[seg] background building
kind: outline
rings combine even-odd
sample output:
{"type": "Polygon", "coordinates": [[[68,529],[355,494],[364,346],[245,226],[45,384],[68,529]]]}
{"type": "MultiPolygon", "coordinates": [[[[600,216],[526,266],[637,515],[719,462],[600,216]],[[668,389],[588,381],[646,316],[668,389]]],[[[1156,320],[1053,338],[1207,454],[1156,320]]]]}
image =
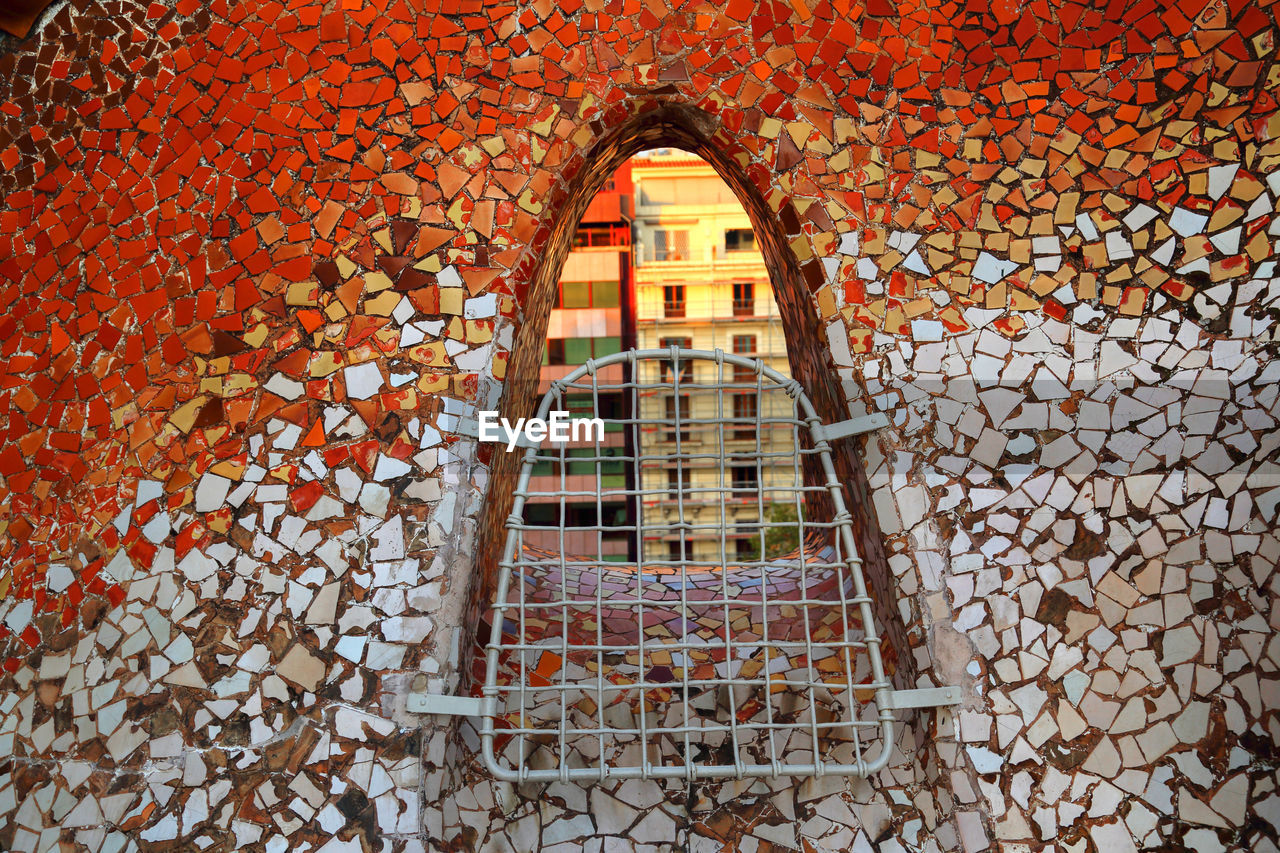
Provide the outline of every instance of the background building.
{"type": "MultiPolygon", "coordinates": [[[[550,387],[551,381],[565,376],[587,361],[634,347],[634,300],[631,276],[632,188],[629,164],[624,164],[595,196],[581,220],[560,278],[558,297],[551,312],[538,390],[539,399],[550,387]]],[[[614,420],[629,417],[631,397],[620,390],[605,390],[594,401],[589,393],[566,394],[565,409],[580,416],[600,416],[608,422],[605,439],[598,448],[594,442],[575,442],[564,446],[565,463],[560,464],[560,449],[544,451],[556,459],[536,465],[530,487],[533,492],[602,492],[599,507],[594,497],[564,504],[564,527],[588,527],[600,524],[622,528],[598,541],[596,531],[568,532],[565,548],[572,553],[595,556],[598,549],[606,559],[619,560],[627,558],[632,537],[626,527],[632,523],[634,501],[623,494],[608,495],[609,490],[623,491],[628,487],[628,468],[623,461],[609,461],[599,458],[627,455],[633,437],[614,420]]],[[[562,520],[559,497],[532,498],[525,515],[531,523],[556,525],[562,520]]],[[[597,374],[601,385],[620,385],[629,374],[625,365],[617,364],[605,367],[597,374]]],[[[531,533],[530,544],[551,544],[539,542],[531,533]]]]}
{"type": "MultiPolygon", "coordinates": [[[[635,185],[636,285],[636,338],[639,349],[679,347],[730,352],[760,359],[767,365],[789,376],[786,346],[768,274],[747,214],[734,193],[707,162],[688,152],[663,148],[632,159],[632,179],[635,185]]],[[[687,559],[711,562],[754,557],[759,551],[759,524],[762,505],[791,498],[770,486],[789,486],[796,481],[791,430],[781,425],[756,429],[756,419],[785,417],[792,411],[787,399],[777,394],[758,394],[753,372],[729,368],[719,377],[713,363],[685,364],[679,382],[693,382],[688,391],[677,391],[674,372],[649,362],[643,383],[671,383],[673,387],[641,393],[642,418],[674,424],[678,420],[731,416],[738,422],[721,437],[718,427],[693,425],[685,430],[653,423],[641,431],[641,453],[658,457],[644,466],[644,489],[662,492],[661,497],[645,496],[642,521],[656,527],[683,513],[685,522],[712,527],[720,526],[718,491],[732,488],[733,496],[725,502],[727,537],[723,556],[719,530],[708,530],[684,538],[694,552],[682,555],[679,535],[645,540],[646,560],[687,559]],[[761,465],[730,457],[726,463],[717,458],[721,440],[727,453],[759,450],[781,456],[761,465]],[[697,385],[720,381],[741,384],[724,412],[717,412],[719,395],[697,385]]]]}

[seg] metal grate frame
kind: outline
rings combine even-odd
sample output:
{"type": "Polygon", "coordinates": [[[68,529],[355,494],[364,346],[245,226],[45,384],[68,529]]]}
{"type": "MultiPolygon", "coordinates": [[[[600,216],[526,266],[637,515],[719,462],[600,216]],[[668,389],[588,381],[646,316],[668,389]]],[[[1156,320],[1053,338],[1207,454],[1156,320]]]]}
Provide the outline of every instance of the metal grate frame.
{"type": "Polygon", "coordinates": [[[598,413],[600,394],[620,392],[631,399],[629,416],[613,421],[632,433],[629,453],[613,453],[594,440],[590,453],[570,456],[564,444],[526,448],[500,563],[481,704],[481,745],[485,763],[496,777],[514,782],[659,778],[712,779],[840,774],[865,776],[887,765],[893,737],[892,697],[850,517],[821,422],[798,382],[753,359],[724,352],[675,348],[624,352],[591,361],[555,382],[540,403],[538,418],[563,408],[568,394],[589,394],[598,413]],[[598,481],[604,465],[630,467],[625,488],[570,489],[569,464],[592,464],[598,481]],[[626,532],[635,543],[628,560],[606,561],[605,533],[626,532]],[[730,550],[731,527],[760,538],[755,559],[737,559],[730,550]],[[634,501],[633,525],[605,524],[605,499],[634,501]],[[771,531],[785,527],[796,535],[797,547],[781,557],[765,553],[771,531]],[[559,520],[553,526],[526,522],[526,509],[535,503],[552,504],[559,520]],[[555,488],[535,489],[534,467],[552,460],[555,488]],[[596,505],[594,523],[567,524],[574,503],[596,505]],[[699,475],[689,485],[670,490],[665,471],[674,465],[683,484],[686,468],[699,475]],[[749,417],[733,417],[732,394],[756,394],[757,405],[740,407],[749,417]],[[627,380],[603,382],[601,370],[616,363],[628,367],[627,380]],[[655,542],[679,542],[678,560],[652,553],[655,542]],[[580,541],[596,541],[595,553],[566,553],[566,539],[580,541]],[[796,519],[778,522],[764,508],[786,502],[796,519]],[[765,435],[785,434],[793,449],[781,453],[765,435]],[[756,518],[743,522],[741,507],[756,502],[756,518]],[[667,398],[675,398],[675,423],[664,417],[667,398]],[[820,473],[819,482],[805,484],[805,467],[820,473]],[[814,518],[813,506],[830,507],[830,518],[814,518]],[[654,521],[657,501],[671,520],[654,521]],[[694,364],[692,380],[681,366],[694,364]]]}

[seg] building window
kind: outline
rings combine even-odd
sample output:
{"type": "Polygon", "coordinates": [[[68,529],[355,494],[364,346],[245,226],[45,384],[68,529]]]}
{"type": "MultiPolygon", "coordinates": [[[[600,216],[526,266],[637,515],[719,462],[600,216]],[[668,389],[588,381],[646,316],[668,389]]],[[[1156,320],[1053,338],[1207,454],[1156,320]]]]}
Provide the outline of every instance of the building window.
{"type": "MultiPolygon", "coordinates": [[[[732,335],[732,352],[739,355],[754,356],[758,347],[756,335],[732,335]]],[[[734,364],[733,369],[733,382],[738,383],[755,383],[756,379],[755,371],[750,368],[734,364]]]]}
{"type": "MultiPolygon", "coordinates": [[[[758,491],[759,483],[759,473],[755,465],[735,465],[730,467],[732,489],[736,492],[748,491],[753,492],[758,491]]],[[[750,495],[736,494],[735,497],[745,498],[750,495]]]]}
{"type": "Polygon", "coordinates": [[[598,358],[617,353],[621,351],[621,338],[616,336],[606,336],[592,339],[592,347],[593,357],[598,358]]]}
{"type": "Polygon", "coordinates": [[[605,433],[620,433],[624,431],[623,419],[626,409],[623,396],[620,392],[614,393],[601,392],[596,395],[584,394],[567,394],[564,399],[565,409],[573,417],[591,418],[597,417],[605,420],[605,433]]]}
{"type": "Polygon", "coordinates": [[[564,339],[566,364],[577,365],[585,363],[592,355],[593,340],[589,338],[575,337],[564,339]]]}
{"type": "Polygon", "coordinates": [[[668,560],[672,562],[684,561],[683,545],[683,541],[671,541],[667,543],[668,556],[668,560]]]}
{"type": "Polygon", "coordinates": [[[592,308],[615,308],[620,306],[620,283],[616,281],[597,281],[592,283],[592,308]]]}
{"type": "Polygon", "coordinates": [[[733,287],[733,316],[737,317],[746,316],[753,316],[755,312],[755,291],[754,282],[734,282],[733,287]]]}
{"type": "Polygon", "coordinates": [[[682,284],[663,285],[663,297],[664,317],[669,318],[684,318],[686,314],[686,287],[682,284]]]}
{"type": "Polygon", "coordinates": [[[568,448],[565,452],[566,475],[571,476],[599,476],[599,485],[603,488],[625,488],[626,464],[624,460],[615,458],[624,455],[624,449],[617,447],[581,448],[568,448]]]}
{"type": "Polygon", "coordinates": [[[756,243],[753,228],[736,228],[725,230],[725,246],[727,252],[744,251],[756,251],[756,243]]]}
{"type": "Polygon", "coordinates": [[[603,308],[615,308],[620,306],[620,287],[618,281],[561,281],[558,300],[554,307],[561,309],[603,308]]]}
{"type": "Polygon", "coordinates": [[[617,226],[599,225],[597,226],[582,226],[575,232],[574,243],[574,248],[611,248],[624,247],[630,244],[630,225],[617,226]]]}
{"type": "Polygon", "coordinates": [[[591,358],[601,358],[621,351],[621,338],[616,335],[596,338],[587,338],[583,337],[548,339],[543,364],[556,366],[563,365],[581,365],[591,358]]]}
{"type": "Polygon", "coordinates": [[[654,234],[654,253],[653,260],[658,261],[685,261],[690,260],[689,243],[689,231],[683,230],[655,229],[654,234]]]}
{"type": "Polygon", "coordinates": [[[591,282],[577,282],[561,281],[560,286],[560,298],[556,308],[569,309],[586,308],[590,307],[591,282]]]}
{"type": "Polygon", "coordinates": [[[732,430],[732,436],[734,440],[749,439],[754,439],[757,433],[756,423],[758,410],[758,400],[755,392],[738,393],[733,396],[733,417],[736,422],[732,430]]]}
{"type": "MultiPolygon", "coordinates": [[[[660,346],[665,349],[674,346],[683,349],[690,349],[692,345],[692,339],[687,337],[665,337],[660,339],[660,346]]],[[[682,359],[680,363],[680,373],[679,378],[681,383],[692,383],[694,376],[694,367],[692,359],[682,359]]],[[[660,368],[660,382],[665,383],[672,382],[673,371],[671,359],[665,359],[659,362],[660,368]]]]}
{"type": "Polygon", "coordinates": [[[690,470],[682,466],[677,469],[672,468],[667,470],[668,492],[670,499],[675,500],[679,494],[685,501],[691,500],[692,496],[690,474],[690,470]]]}

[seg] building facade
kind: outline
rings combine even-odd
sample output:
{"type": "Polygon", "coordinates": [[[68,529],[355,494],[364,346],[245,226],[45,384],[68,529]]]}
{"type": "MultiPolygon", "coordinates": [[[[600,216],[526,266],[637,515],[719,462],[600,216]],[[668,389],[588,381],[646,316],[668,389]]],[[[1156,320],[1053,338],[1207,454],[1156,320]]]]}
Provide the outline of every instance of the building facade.
{"type": "MultiPolygon", "coordinates": [[[[611,355],[635,346],[635,310],[632,274],[632,185],[630,164],[625,164],[612,175],[590,203],[579,224],[561,275],[548,323],[547,340],[537,391],[539,400],[550,388],[553,380],[563,378],[590,359],[611,355]]],[[[608,422],[603,441],[576,441],[545,452],[545,459],[534,467],[525,519],[534,524],[567,529],[565,547],[568,552],[612,561],[625,559],[634,552],[629,526],[633,524],[635,500],[630,493],[630,466],[618,457],[630,455],[634,439],[633,432],[608,422]],[[555,495],[560,492],[575,493],[578,497],[565,502],[555,495]]],[[[630,418],[634,396],[622,386],[631,377],[628,365],[614,364],[602,368],[596,376],[601,389],[595,392],[571,391],[554,403],[575,417],[599,417],[608,421],[630,418]]],[[[548,535],[529,532],[530,546],[550,545],[548,535]]]]}
{"type": "MultiPolygon", "coordinates": [[[[794,504],[797,473],[788,399],[776,393],[760,393],[753,371],[731,365],[688,361],[678,370],[652,361],[644,365],[640,405],[645,424],[640,439],[644,475],[643,520],[650,529],[666,532],[644,537],[646,560],[690,560],[710,567],[759,556],[772,505],[794,504]],[[700,528],[686,537],[671,531],[675,518],[700,528]],[[722,382],[735,386],[727,397],[711,387],[722,382]]],[[[644,153],[631,161],[636,201],[636,337],[639,350],[674,347],[731,353],[757,360],[786,376],[790,375],[785,339],[765,262],[743,205],[708,162],[683,150],[663,149],[644,153]]]]}

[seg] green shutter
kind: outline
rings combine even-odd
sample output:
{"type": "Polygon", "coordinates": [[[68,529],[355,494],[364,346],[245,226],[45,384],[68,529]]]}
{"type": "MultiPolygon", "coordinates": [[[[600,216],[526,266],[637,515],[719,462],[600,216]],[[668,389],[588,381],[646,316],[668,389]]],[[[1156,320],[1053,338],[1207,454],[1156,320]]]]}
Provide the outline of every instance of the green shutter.
{"type": "Polygon", "coordinates": [[[562,288],[563,300],[562,307],[568,309],[590,307],[591,287],[590,282],[562,282],[562,288]]]}
{"type": "Polygon", "coordinates": [[[584,364],[592,356],[592,338],[566,338],[564,341],[565,363],[572,365],[584,364]]]}
{"type": "Polygon", "coordinates": [[[593,307],[600,308],[609,308],[618,307],[620,303],[620,287],[618,281],[597,281],[592,283],[592,295],[593,307]]]}
{"type": "Polygon", "coordinates": [[[599,358],[609,355],[615,354],[621,351],[621,341],[620,337],[603,337],[594,339],[594,357],[599,358]]]}

